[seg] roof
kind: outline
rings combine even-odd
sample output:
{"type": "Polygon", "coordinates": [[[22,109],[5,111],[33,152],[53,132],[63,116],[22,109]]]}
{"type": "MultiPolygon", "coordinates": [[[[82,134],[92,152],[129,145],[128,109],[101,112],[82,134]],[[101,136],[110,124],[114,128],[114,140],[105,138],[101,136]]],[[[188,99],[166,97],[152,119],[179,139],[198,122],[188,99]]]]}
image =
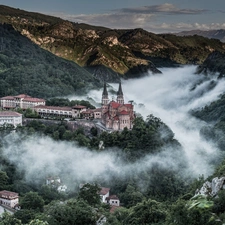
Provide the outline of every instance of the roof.
{"type": "Polygon", "coordinates": [[[0,197],[2,198],[6,198],[10,199],[18,197],[18,193],[5,190],[1,191],[0,192],[0,197]]]}
{"type": "Polygon", "coordinates": [[[121,95],[119,96],[123,95],[121,83],[120,81],[118,90],[117,95],[118,96],[121,95]]]}
{"type": "Polygon", "coordinates": [[[117,108],[123,104],[120,104],[120,103],[113,101],[111,101],[110,104],[112,107],[113,108],[117,108]]]}
{"type": "Polygon", "coordinates": [[[13,97],[17,98],[31,98],[31,96],[24,94],[21,94],[13,97]]]}
{"type": "Polygon", "coordinates": [[[133,108],[133,105],[129,103],[125,104],[124,105],[130,108],[133,108]]]}
{"type": "Polygon", "coordinates": [[[110,213],[114,213],[117,208],[120,208],[120,206],[112,205],[110,208],[110,213]]]}
{"type": "Polygon", "coordinates": [[[45,102],[45,100],[43,99],[35,98],[29,97],[27,97],[23,99],[23,101],[36,102],[45,102]]]}
{"type": "Polygon", "coordinates": [[[2,97],[1,100],[14,100],[14,96],[4,96],[6,97],[2,97]]]}
{"type": "Polygon", "coordinates": [[[128,115],[130,114],[126,111],[124,110],[118,113],[121,115],[128,115]]]}
{"type": "Polygon", "coordinates": [[[110,188],[102,187],[101,188],[101,189],[99,193],[101,195],[106,195],[110,190],[110,188]]]}
{"type": "Polygon", "coordinates": [[[112,195],[108,197],[107,196],[106,200],[119,200],[119,199],[116,195],[112,195]]]}
{"type": "Polygon", "coordinates": [[[12,111],[0,111],[0,116],[3,117],[10,117],[8,116],[13,117],[21,117],[22,115],[22,114],[12,111]]]}
{"type": "Polygon", "coordinates": [[[95,112],[102,112],[102,108],[98,108],[96,109],[92,110],[95,112]]]}
{"type": "Polygon", "coordinates": [[[76,105],[71,108],[76,109],[82,109],[86,108],[86,106],[80,105],[76,105]]]}
{"type": "Polygon", "coordinates": [[[15,100],[15,98],[19,98],[22,99],[23,97],[23,101],[36,102],[45,102],[45,100],[43,99],[38,98],[34,98],[28,95],[24,94],[19,94],[21,95],[13,96],[6,96],[1,98],[1,100],[15,100]]]}
{"type": "Polygon", "coordinates": [[[70,107],[65,107],[53,106],[40,105],[33,107],[36,109],[42,109],[57,110],[72,111],[72,108],[70,107]]]}

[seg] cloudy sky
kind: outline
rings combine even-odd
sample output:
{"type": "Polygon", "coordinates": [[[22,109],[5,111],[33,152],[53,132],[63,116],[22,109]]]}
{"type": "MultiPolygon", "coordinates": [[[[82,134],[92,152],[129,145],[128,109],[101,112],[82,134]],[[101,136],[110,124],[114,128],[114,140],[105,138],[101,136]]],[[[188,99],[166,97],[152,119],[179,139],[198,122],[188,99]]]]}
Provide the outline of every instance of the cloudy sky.
{"type": "Polygon", "coordinates": [[[172,32],[176,32],[186,30],[200,29],[204,30],[213,29],[225,29],[225,0],[162,0],[115,0],[111,1],[103,0],[27,0],[0,0],[0,4],[35,12],[40,12],[42,13],[56,16],[76,22],[121,29],[122,28],[142,28],[155,33],[172,32]]]}

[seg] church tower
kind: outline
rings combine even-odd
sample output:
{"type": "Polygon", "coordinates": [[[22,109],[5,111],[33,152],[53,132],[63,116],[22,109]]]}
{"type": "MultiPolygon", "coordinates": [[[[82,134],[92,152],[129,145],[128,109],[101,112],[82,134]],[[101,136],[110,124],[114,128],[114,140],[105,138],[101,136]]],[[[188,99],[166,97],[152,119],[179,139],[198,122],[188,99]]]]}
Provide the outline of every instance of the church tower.
{"type": "Polygon", "coordinates": [[[108,105],[109,101],[108,94],[106,86],[106,83],[104,83],[104,87],[102,95],[102,105],[108,105]]]}
{"type": "Polygon", "coordinates": [[[122,90],[121,81],[119,84],[119,88],[117,94],[117,102],[121,104],[124,104],[124,99],[122,90]]]}

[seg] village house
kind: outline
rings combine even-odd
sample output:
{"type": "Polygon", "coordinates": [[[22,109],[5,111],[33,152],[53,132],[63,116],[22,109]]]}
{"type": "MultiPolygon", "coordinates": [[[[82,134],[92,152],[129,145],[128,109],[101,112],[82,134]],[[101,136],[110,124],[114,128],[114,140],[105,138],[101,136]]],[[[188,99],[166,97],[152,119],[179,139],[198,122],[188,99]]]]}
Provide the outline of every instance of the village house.
{"type": "Polygon", "coordinates": [[[22,125],[22,114],[12,111],[0,111],[0,125],[9,124],[14,125],[12,126],[17,127],[18,125],[22,125]]]}
{"type": "Polygon", "coordinates": [[[24,94],[19,94],[21,95],[13,96],[8,96],[0,98],[0,102],[1,108],[6,110],[18,108],[25,109],[29,108],[33,109],[35,106],[40,105],[45,105],[45,100],[43,99],[38,98],[34,98],[28,95],[24,94]]]}
{"type": "Polygon", "coordinates": [[[109,195],[110,188],[101,187],[101,189],[99,193],[101,200],[103,203],[107,203],[107,202],[106,198],[110,196],[109,195]]]}
{"type": "Polygon", "coordinates": [[[17,206],[18,206],[19,202],[19,197],[18,193],[13,192],[5,190],[1,191],[0,192],[0,204],[4,206],[4,205],[9,207],[14,208],[17,206]]]}
{"type": "Polygon", "coordinates": [[[111,206],[120,206],[120,202],[119,198],[115,195],[110,195],[110,188],[102,187],[101,188],[101,189],[99,193],[102,202],[105,203],[109,204],[111,206]]]}

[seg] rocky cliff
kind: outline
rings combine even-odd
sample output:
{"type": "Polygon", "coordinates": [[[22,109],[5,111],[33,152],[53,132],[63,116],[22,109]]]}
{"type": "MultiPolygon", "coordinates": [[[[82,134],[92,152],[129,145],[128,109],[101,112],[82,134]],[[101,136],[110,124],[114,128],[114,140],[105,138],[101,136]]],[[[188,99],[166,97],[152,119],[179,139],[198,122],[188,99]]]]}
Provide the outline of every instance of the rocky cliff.
{"type": "Polygon", "coordinates": [[[160,73],[160,67],[170,66],[176,66],[180,64],[201,64],[207,57],[210,53],[216,50],[221,52],[225,52],[225,45],[218,40],[213,39],[211,40],[199,36],[183,37],[179,37],[175,35],[167,34],[159,35],[140,29],[118,30],[75,23],[58,18],[40,14],[25,11],[4,6],[0,6],[0,21],[6,23],[10,23],[23,35],[27,37],[44,49],[49,51],[56,55],[75,62],[81,66],[86,68],[95,74],[95,76],[109,81],[114,80],[121,76],[126,78],[142,76],[151,71],[154,73],[160,73]],[[104,78],[102,74],[107,74],[104,78]]]}

